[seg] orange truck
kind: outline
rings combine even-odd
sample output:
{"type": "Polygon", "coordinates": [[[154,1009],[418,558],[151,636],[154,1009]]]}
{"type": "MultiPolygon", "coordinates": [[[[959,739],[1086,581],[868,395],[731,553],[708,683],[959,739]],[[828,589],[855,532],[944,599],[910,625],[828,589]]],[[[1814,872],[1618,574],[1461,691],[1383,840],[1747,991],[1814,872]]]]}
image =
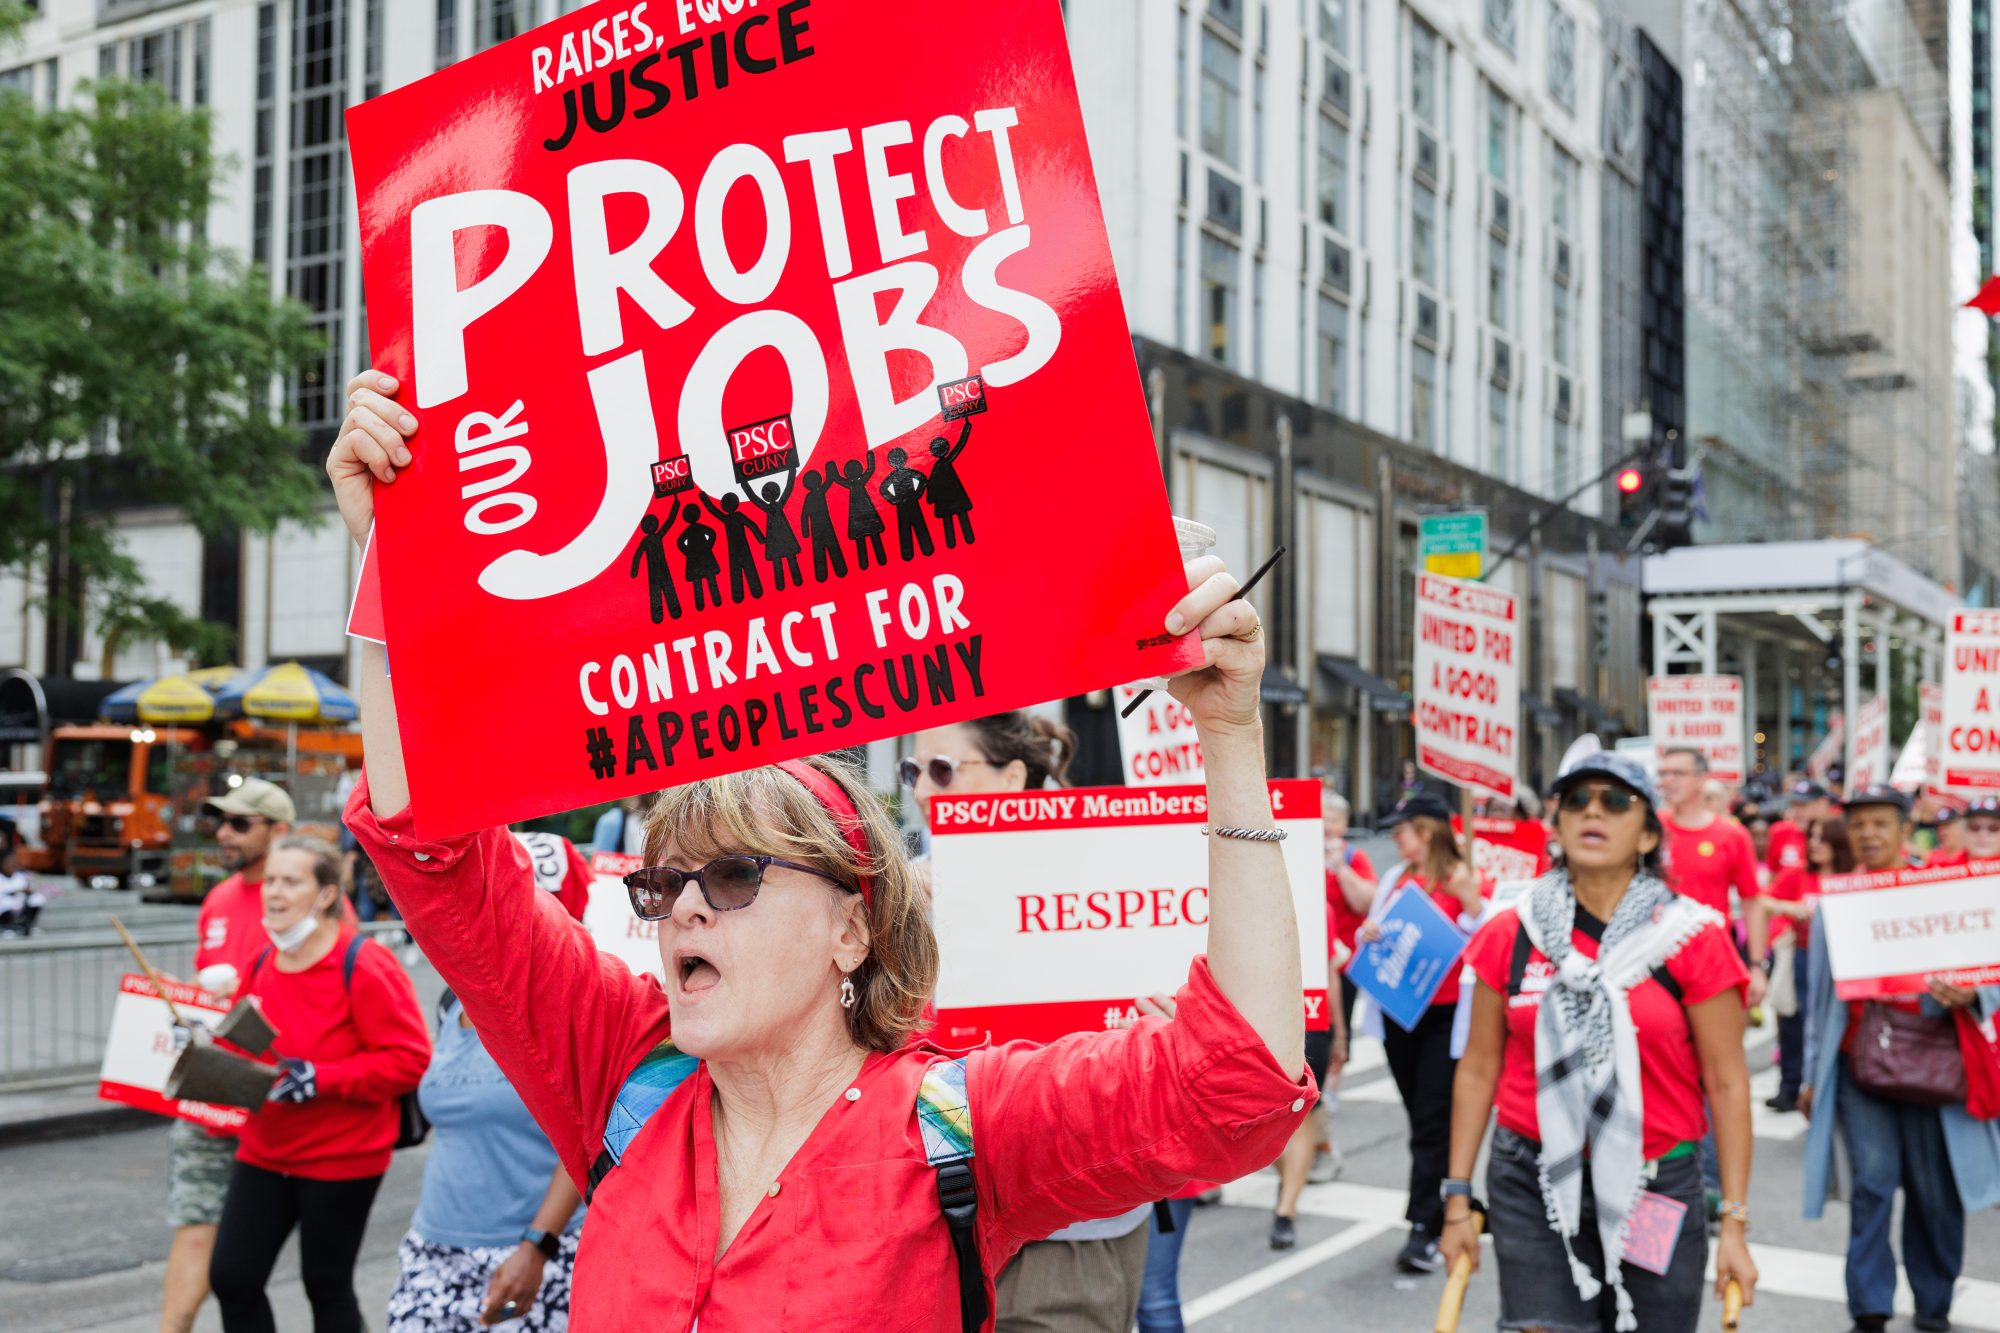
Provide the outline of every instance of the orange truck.
{"type": "Polygon", "coordinates": [[[22,850],[26,868],[54,874],[68,873],[87,886],[167,890],[199,897],[206,884],[181,885],[187,847],[206,841],[200,828],[203,801],[218,788],[216,778],[227,771],[285,781],[288,768],[336,772],[361,766],[360,735],[355,732],[301,729],[295,734],[241,721],[200,727],[135,726],[108,724],[58,726],[50,732],[46,759],[47,785],[39,810],[41,846],[22,850]]]}

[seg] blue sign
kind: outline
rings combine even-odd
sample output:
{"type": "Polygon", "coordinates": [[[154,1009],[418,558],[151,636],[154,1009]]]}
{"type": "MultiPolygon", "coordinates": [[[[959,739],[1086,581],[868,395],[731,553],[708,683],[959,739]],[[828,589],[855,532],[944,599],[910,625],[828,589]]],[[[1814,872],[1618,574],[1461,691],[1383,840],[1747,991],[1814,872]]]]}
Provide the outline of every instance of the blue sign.
{"type": "Polygon", "coordinates": [[[1362,992],[1370,996],[1387,1017],[1408,1031],[1418,1024],[1439,988],[1453,974],[1468,943],[1467,936],[1434,903],[1428,893],[1412,886],[1401,890],[1378,919],[1380,938],[1359,945],[1345,972],[1362,992]]]}

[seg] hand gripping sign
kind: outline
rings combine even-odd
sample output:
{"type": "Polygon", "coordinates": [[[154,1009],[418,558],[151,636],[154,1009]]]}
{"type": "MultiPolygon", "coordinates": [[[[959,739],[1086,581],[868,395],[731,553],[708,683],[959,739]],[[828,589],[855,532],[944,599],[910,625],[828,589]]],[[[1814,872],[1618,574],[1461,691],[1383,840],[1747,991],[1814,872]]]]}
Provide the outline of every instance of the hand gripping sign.
{"type": "Polygon", "coordinates": [[[1925,993],[1931,975],[1966,988],[2000,982],[2000,859],[1955,866],[1869,872],[1821,878],[1820,914],[1837,994],[1843,1001],[1925,993]]]}
{"type": "Polygon", "coordinates": [[[940,6],[917,0],[594,4],[348,112],[374,364],[399,378],[422,423],[413,465],[378,493],[381,601],[419,834],[432,836],[589,803],[1197,665],[1199,645],[1160,632],[1185,584],[1094,186],[1058,4],[1047,0],[940,6]]]}
{"type": "MultiPolygon", "coordinates": [[[[1045,1042],[1072,1032],[1103,1029],[1133,1016],[1138,998],[1179,989],[1194,956],[1205,949],[1208,914],[1205,787],[1175,787],[1044,790],[1001,795],[932,798],[934,917],[940,952],[936,1038],[949,1046],[1022,1038],[1045,1042]]],[[[1327,1028],[1324,871],[1321,865],[1319,786],[1311,781],[1271,782],[1272,815],[1289,836],[1280,842],[1298,924],[1307,1027],[1327,1028]]]]}
{"type": "MultiPolygon", "coordinates": [[[[191,1121],[213,1130],[233,1131],[241,1128],[250,1114],[241,1108],[166,1097],[164,1087],[183,1046],[172,1017],[158,987],[142,974],[122,975],[100,1070],[98,1097],[157,1114],[191,1121]]],[[[167,980],[166,987],[182,1018],[213,1028],[225,1017],[231,1002],[187,984],[167,980]]]]}

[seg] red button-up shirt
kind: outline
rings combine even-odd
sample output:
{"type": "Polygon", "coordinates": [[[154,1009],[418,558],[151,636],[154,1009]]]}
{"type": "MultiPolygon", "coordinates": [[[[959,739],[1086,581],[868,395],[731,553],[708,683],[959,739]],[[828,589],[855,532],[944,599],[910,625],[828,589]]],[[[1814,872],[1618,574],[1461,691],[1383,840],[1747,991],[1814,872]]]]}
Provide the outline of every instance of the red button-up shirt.
{"type": "MultiPolygon", "coordinates": [[[[914,1114],[917,1084],[942,1051],[916,1042],[891,1054],[871,1054],[851,1086],[832,1105],[718,1261],[720,1202],[710,1080],[702,1067],[657,1111],[592,1197],[576,1266],[571,1321],[573,1333],[684,1332],[699,1318],[701,1333],[866,1329],[876,1333],[959,1328],[956,1265],[914,1114]]],[[[1235,1179],[1273,1161],[1317,1095],[1309,1076],[1289,1078],[1197,958],[1171,1021],[1151,1017],[1128,1030],[1081,1034],[1042,1047],[1019,1042],[974,1052],[968,1062],[981,1259],[988,1286],[1020,1246],[1079,1220],[1111,1216],[1174,1193],[1192,1179],[1235,1179]]],[[[536,892],[525,852],[502,828],[430,843],[415,840],[407,811],[377,820],[362,781],[351,798],[346,821],[402,911],[408,929],[458,996],[485,1044],[580,1183],[599,1150],[608,1109],[630,1070],[669,1033],[667,1001],[658,983],[602,952],[548,895],[536,892]]]]}

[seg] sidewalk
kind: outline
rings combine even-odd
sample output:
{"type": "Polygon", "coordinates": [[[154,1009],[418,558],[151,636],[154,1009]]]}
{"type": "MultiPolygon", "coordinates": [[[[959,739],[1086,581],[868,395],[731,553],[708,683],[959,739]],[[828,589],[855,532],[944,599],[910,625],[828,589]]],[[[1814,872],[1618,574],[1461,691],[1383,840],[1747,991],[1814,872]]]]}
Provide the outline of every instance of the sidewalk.
{"type": "Polygon", "coordinates": [[[130,1107],[99,1099],[94,1082],[73,1087],[32,1091],[0,1093],[0,1147],[49,1139],[79,1137],[141,1128],[157,1122],[156,1117],[130,1107]]]}

